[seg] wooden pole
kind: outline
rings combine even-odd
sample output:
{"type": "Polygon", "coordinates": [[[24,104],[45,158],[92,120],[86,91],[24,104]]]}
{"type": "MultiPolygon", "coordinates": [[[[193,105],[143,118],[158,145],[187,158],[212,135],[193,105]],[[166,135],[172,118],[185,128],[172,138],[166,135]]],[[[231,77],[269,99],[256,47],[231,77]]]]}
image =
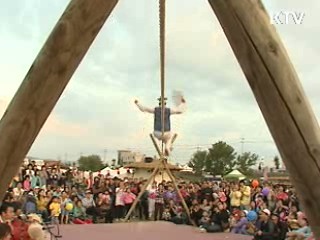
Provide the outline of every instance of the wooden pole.
{"type": "Polygon", "coordinates": [[[106,20],[119,0],[72,0],[66,9],[29,70],[25,78],[6,111],[0,123],[0,199],[2,199],[13,176],[31,147],[35,139],[70,79],[78,66],[106,20]]]}
{"type": "Polygon", "coordinates": [[[273,25],[270,24],[270,20],[260,0],[208,0],[218,19],[249,83],[268,126],[290,175],[291,181],[295,187],[316,238],[320,238],[320,197],[320,143],[320,133],[318,124],[309,102],[303,90],[296,72],[290,60],[283,44],[273,25]]]}
{"type": "Polygon", "coordinates": [[[189,209],[180,191],[176,182],[175,178],[171,172],[167,164],[168,163],[164,161],[163,163],[167,173],[169,176],[179,197],[184,208],[188,217],[189,221],[195,226],[196,226],[195,222],[192,220],[189,209]]]}
{"type": "Polygon", "coordinates": [[[161,151],[153,135],[154,134],[150,134],[150,137],[152,141],[154,146],[156,149],[156,150],[160,157],[161,157],[162,153],[161,155],[161,151]]]}
{"type": "Polygon", "coordinates": [[[143,187],[140,191],[138,195],[132,205],[125,217],[125,221],[129,221],[128,220],[142,196],[150,183],[154,178],[157,173],[158,173],[159,167],[161,163],[153,170],[153,172],[143,187]]]}

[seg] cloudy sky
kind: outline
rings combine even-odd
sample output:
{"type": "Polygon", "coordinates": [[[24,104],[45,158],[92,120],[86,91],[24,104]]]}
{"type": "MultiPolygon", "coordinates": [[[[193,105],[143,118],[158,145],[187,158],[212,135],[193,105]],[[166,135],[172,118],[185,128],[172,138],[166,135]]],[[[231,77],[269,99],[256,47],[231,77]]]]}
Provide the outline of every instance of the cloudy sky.
{"type": "MultiPolygon", "coordinates": [[[[131,149],[152,156],[155,152],[148,135],[152,130],[153,119],[151,115],[140,113],[132,102],[136,98],[146,105],[153,107],[160,92],[159,69],[158,5],[157,0],[120,0],[118,4],[82,62],[31,149],[28,155],[43,158],[76,160],[80,154],[100,154],[103,158],[105,149],[107,159],[115,158],[117,149],[131,149]]],[[[250,89],[215,16],[206,0],[176,0],[167,2],[167,58],[166,89],[169,99],[175,89],[183,92],[188,104],[187,113],[172,118],[173,129],[179,133],[173,156],[174,161],[182,163],[186,162],[197,148],[205,149],[218,140],[224,140],[231,144],[237,151],[241,152],[241,138],[245,139],[243,146],[244,151],[252,151],[263,157],[268,163],[278,152],[250,89]]],[[[65,0],[44,1],[40,0],[5,0],[0,10],[0,116],[3,113],[49,34],[69,2],[65,0]]],[[[287,11],[294,11],[306,13],[302,25],[278,25],[277,30],[282,37],[318,119],[320,118],[320,82],[318,78],[320,71],[318,67],[320,48],[319,42],[320,38],[318,15],[320,4],[318,0],[301,1],[295,0],[264,0],[265,5],[270,12],[287,11]]]]}

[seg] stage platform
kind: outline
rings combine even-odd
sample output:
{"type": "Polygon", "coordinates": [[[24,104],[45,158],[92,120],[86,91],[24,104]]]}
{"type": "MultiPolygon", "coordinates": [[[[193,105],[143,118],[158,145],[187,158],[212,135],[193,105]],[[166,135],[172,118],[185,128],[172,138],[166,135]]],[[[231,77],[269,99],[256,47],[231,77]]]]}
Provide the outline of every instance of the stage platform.
{"type": "Polygon", "coordinates": [[[251,240],[252,237],[240,235],[236,235],[229,233],[202,233],[192,226],[178,225],[167,222],[134,222],[130,223],[100,224],[76,225],[60,225],[60,232],[63,240],[104,240],[108,239],[125,240],[201,240],[223,240],[227,239],[232,240],[251,240]]]}

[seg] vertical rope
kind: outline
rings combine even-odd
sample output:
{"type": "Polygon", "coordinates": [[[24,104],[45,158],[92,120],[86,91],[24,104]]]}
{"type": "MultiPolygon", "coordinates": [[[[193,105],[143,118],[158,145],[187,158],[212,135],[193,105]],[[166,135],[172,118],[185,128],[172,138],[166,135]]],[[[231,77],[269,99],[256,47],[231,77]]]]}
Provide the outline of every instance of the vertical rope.
{"type": "Polygon", "coordinates": [[[162,127],[162,155],[164,155],[164,143],[163,139],[164,135],[165,117],[165,106],[164,102],[165,94],[165,0],[159,0],[159,14],[160,34],[160,70],[161,90],[161,97],[162,127]]]}

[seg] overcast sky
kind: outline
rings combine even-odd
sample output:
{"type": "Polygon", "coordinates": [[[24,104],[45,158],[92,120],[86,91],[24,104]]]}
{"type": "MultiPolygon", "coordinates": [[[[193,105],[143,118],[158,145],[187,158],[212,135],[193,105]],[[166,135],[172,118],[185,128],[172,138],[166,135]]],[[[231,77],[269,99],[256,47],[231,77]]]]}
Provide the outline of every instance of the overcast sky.
{"type": "MultiPolygon", "coordinates": [[[[157,104],[156,98],[160,96],[159,66],[158,7],[158,0],[120,0],[118,4],[71,80],[68,86],[31,149],[28,155],[43,158],[76,160],[80,154],[99,154],[103,157],[104,149],[107,154],[107,159],[115,158],[117,149],[131,149],[153,156],[155,152],[148,135],[152,131],[153,117],[138,111],[132,101],[137,98],[146,105],[152,107],[157,104]]],[[[184,93],[188,106],[187,112],[183,115],[171,117],[173,128],[179,135],[172,157],[175,162],[185,163],[197,148],[205,149],[218,140],[224,140],[231,144],[237,151],[241,153],[241,138],[245,139],[243,150],[257,153],[269,163],[278,152],[250,89],[215,16],[206,0],[176,0],[167,2],[167,57],[166,90],[169,100],[174,89],[184,93]]],[[[69,2],[65,0],[46,1],[42,0],[5,0],[0,9],[0,116],[3,113],[49,34],[69,2]]],[[[306,13],[302,25],[278,25],[277,27],[312,105],[318,120],[320,115],[320,93],[319,69],[320,37],[318,15],[320,2],[316,0],[303,1],[293,0],[265,0],[265,5],[270,12],[287,11],[294,11],[306,13]]]]}

